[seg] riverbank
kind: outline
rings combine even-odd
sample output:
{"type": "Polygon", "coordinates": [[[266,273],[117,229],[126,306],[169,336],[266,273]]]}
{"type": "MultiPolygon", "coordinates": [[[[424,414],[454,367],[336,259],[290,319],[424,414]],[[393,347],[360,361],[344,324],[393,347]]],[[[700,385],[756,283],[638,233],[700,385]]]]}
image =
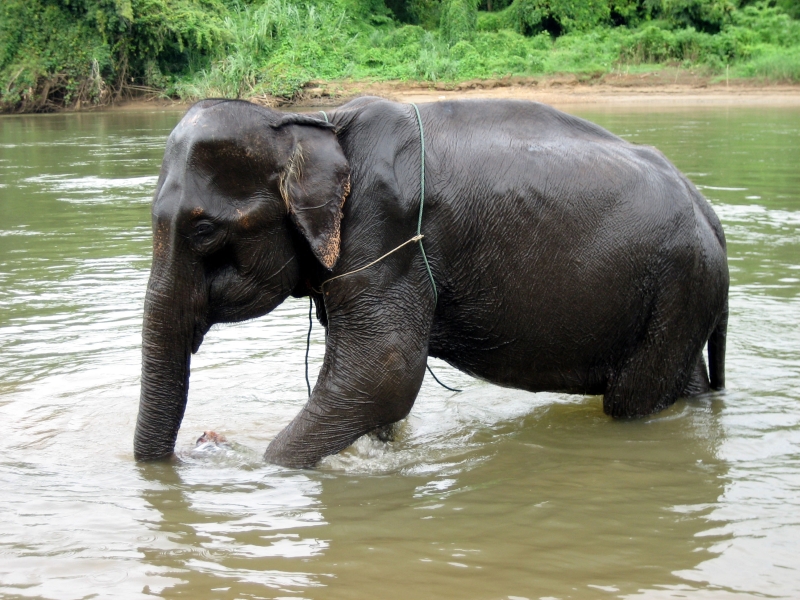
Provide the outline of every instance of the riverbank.
{"type": "Polygon", "coordinates": [[[607,76],[597,81],[582,81],[574,75],[528,80],[475,81],[454,85],[417,85],[386,83],[365,85],[362,93],[377,95],[402,102],[427,102],[446,99],[467,98],[503,98],[533,100],[549,104],[606,104],[640,106],[719,106],[744,104],[751,105],[783,105],[800,106],[800,85],[766,85],[748,80],[731,82],[712,82],[706,78],[681,77],[670,72],[607,76]]]}
{"type": "MultiPolygon", "coordinates": [[[[352,81],[312,82],[291,101],[269,96],[258,96],[246,99],[262,105],[285,110],[315,107],[338,106],[357,96],[374,95],[401,102],[428,102],[444,100],[497,98],[530,100],[555,105],[607,105],[649,108],[712,106],[800,106],[800,85],[766,83],[755,80],[715,80],[676,69],[636,74],[613,74],[594,79],[580,78],[572,74],[537,78],[508,78],[493,80],[477,80],[458,83],[437,83],[397,81],[381,82],[358,82],[352,81]]],[[[184,109],[192,103],[159,98],[138,97],[115,103],[104,110],[123,111],[173,108],[184,109]]]]}

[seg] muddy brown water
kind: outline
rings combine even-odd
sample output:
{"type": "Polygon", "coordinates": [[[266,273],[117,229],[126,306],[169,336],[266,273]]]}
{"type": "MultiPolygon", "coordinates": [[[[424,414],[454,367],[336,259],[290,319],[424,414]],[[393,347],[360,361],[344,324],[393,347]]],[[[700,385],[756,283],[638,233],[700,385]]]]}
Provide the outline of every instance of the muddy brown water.
{"type": "MultiPolygon", "coordinates": [[[[2,117],[0,125],[0,596],[8,598],[326,598],[581,599],[608,598],[800,598],[800,109],[759,107],[632,110],[568,108],[633,141],[657,146],[703,190],[720,216],[728,235],[732,278],[727,391],[679,403],[657,416],[627,423],[604,417],[600,398],[521,392],[493,387],[432,360],[439,377],[465,391],[453,395],[426,378],[414,409],[392,444],[365,439],[311,471],[292,471],[261,463],[265,445],[304,404],[303,356],[307,321],[305,301],[289,301],[265,319],[213,329],[194,361],[190,400],[178,443],[180,462],[136,465],[131,447],[138,400],[141,313],[150,259],[149,204],[167,135],[182,113],[169,111],[2,117]],[[232,440],[229,449],[194,448],[194,439],[210,428],[232,440]]],[[[323,331],[315,327],[310,360],[314,374],[322,359],[323,331]]]]}

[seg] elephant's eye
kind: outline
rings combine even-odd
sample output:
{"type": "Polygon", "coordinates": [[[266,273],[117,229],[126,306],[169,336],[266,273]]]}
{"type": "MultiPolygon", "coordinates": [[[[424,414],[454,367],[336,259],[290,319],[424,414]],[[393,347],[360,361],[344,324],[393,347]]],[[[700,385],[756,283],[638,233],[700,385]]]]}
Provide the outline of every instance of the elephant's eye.
{"type": "Polygon", "coordinates": [[[210,222],[206,221],[201,221],[195,225],[194,230],[195,230],[195,234],[202,237],[206,237],[214,232],[215,228],[210,222]]]}

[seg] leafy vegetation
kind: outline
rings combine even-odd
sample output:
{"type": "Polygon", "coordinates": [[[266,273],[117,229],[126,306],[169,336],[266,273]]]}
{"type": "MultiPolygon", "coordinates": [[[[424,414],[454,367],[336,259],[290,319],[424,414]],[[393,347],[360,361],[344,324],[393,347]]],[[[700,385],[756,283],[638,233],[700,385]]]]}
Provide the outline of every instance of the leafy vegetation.
{"type": "Polygon", "coordinates": [[[449,81],[560,73],[599,74],[646,65],[652,68],[669,65],[776,81],[800,82],[800,0],[377,0],[3,0],[0,10],[0,109],[38,111],[80,104],[101,104],[124,94],[146,92],[189,99],[207,96],[246,97],[265,95],[290,98],[311,81],[346,79],[449,81]]]}

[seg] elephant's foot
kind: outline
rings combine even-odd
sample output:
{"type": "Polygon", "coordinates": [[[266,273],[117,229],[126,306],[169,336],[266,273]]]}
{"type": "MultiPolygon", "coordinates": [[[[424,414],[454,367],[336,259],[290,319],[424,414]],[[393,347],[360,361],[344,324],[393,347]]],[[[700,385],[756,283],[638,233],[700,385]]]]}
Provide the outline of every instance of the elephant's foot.
{"type": "Polygon", "coordinates": [[[268,446],[264,455],[266,462],[290,468],[314,468],[322,458],[339,452],[350,445],[363,435],[370,431],[371,427],[356,420],[347,422],[338,415],[320,413],[319,408],[306,406],[289,425],[276,436],[268,446]]]}

